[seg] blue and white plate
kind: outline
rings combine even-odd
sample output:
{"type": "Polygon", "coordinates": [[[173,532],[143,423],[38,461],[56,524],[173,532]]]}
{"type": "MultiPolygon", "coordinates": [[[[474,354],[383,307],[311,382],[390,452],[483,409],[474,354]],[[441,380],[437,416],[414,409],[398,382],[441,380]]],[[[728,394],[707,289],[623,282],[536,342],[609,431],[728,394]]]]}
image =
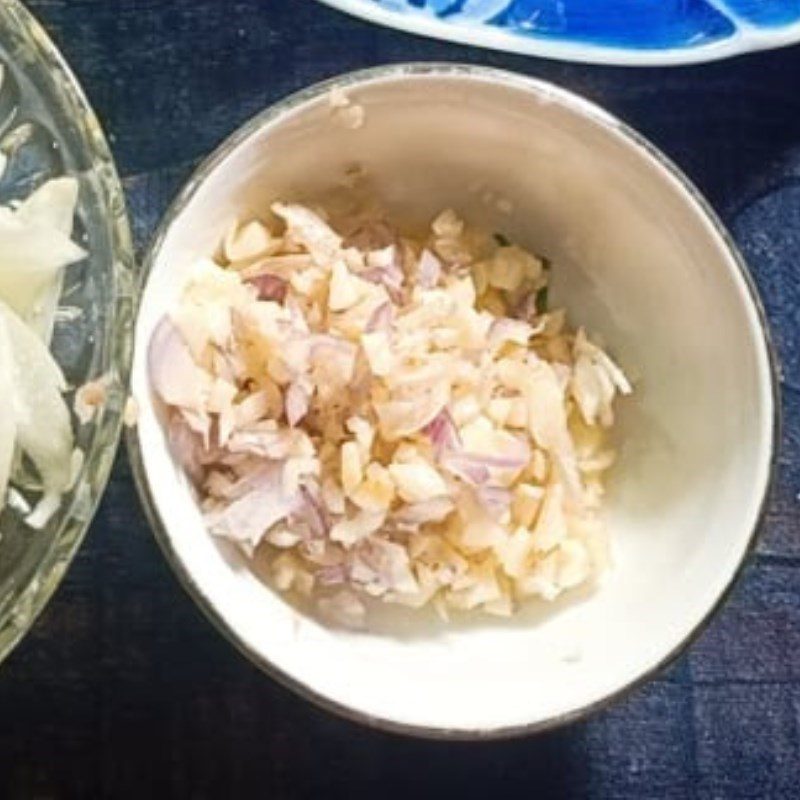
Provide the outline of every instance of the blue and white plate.
{"type": "Polygon", "coordinates": [[[419,34],[513,52],[575,61],[635,65],[667,65],[714,60],[750,51],[783,46],[800,41],[800,0],[321,0],[327,4],[372,21],[419,34]]]}

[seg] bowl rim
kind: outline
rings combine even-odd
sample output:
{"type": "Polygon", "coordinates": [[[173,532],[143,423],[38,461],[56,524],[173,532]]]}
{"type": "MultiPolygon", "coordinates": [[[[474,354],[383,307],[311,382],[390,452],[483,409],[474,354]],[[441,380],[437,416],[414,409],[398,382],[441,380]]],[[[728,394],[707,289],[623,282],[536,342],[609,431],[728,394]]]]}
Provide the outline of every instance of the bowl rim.
{"type": "MultiPolygon", "coordinates": [[[[106,219],[110,248],[108,268],[112,275],[115,324],[113,335],[106,345],[112,349],[109,365],[120,386],[126,387],[133,350],[133,339],[129,324],[135,295],[134,276],[134,250],[123,190],[109,145],[99,121],[78,80],[63,55],[34,15],[18,0],[4,0],[2,14],[31,55],[49,69],[64,104],[72,107],[82,138],[89,147],[89,160],[108,213],[106,219]]],[[[9,656],[35,623],[60,584],[86,536],[108,483],[121,436],[122,414],[105,414],[103,437],[95,441],[91,490],[88,500],[81,499],[79,513],[77,493],[37,568],[26,584],[19,587],[2,624],[3,641],[0,645],[0,665],[9,656]]]]}
{"type": "Polygon", "coordinates": [[[216,629],[255,666],[295,694],[340,717],[379,730],[433,740],[460,741],[482,741],[514,738],[552,730],[598,713],[635,691],[674,661],[696,640],[726,601],[755,548],[775,483],[781,426],[781,405],[776,354],[765,311],[754,281],[732,237],[702,194],[675,164],[641,134],[599,106],[577,94],[549,82],[497,68],[445,62],[414,62],[361,69],[335,76],[288,95],[259,112],[230,134],[199,164],[171,202],[147,248],[139,274],[142,292],[169,230],[206,178],[243,142],[263,128],[305,104],[326,95],[332,88],[347,89],[380,80],[410,77],[458,77],[496,82],[551,99],[621,136],[674,179],[708,224],[743,280],[749,301],[754,307],[768,362],[772,414],[767,475],[755,522],[729,582],[692,630],[666,655],[624,686],[596,701],[555,716],[529,723],[476,730],[404,723],[360,711],[328,697],[274,665],[269,658],[253,650],[233,631],[185,568],[170,539],[151,493],[136,427],[126,430],[126,444],[136,486],[155,539],[180,584],[216,629]]]}

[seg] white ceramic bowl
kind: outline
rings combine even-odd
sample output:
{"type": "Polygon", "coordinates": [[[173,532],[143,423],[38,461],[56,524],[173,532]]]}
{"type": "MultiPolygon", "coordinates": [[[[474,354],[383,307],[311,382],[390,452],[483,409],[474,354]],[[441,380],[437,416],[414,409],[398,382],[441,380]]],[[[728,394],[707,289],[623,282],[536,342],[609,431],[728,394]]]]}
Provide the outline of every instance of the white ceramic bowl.
{"type": "Polygon", "coordinates": [[[481,737],[541,729],[583,715],[636,684],[678,653],[706,621],[731,585],[752,543],[768,490],[776,431],[776,394],[765,322],[752,283],[727,233],[690,183],[647,142],[596,106],[553,86],[503,72],[450,65],[411,65],[360,72],[310,89],[273,106],[239,131],[201,167],[175,202],[152,246],[136,332],[133,390],[142,412],[131,442],[138,480],[159,540],[175,570],[200,606],[234,644],[260,667],[312,699],[349,716],[386,727],[426,735],[481,737]],[[544,608],[535,602],[511,621],[483,620],[441,629],[426,622],[366,634],[332,630],[301,614],[251,573],[243,556],[208,536],[188,484],[169,455],[148,384],[145,353],[154,325],[176,299],[192,260],[212,252],[232,219],[260,213],[275,198],[310,198],[334,184],[353,161],[363,164],[397,215],[426,220],[447,205],[555,261],[553,299],[568,306],[572,319],[599,333],[636,382],[636,395],[620,412],[621,459],[616,467],[607,503],[614,544],[614,568],[598,590],[544,608]],[[331,120],[327,91],[337,84],[366,109],[366,125],[349,131],[331,120]],[[501,194],[514,207],[510,215],[485,199],[486,190],[501,194]]]}

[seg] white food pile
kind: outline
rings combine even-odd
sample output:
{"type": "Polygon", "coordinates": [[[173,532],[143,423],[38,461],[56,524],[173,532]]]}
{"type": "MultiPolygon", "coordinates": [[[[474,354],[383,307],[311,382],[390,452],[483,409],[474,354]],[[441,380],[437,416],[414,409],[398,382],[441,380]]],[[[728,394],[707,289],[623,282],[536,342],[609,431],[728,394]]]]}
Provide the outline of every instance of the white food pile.
{"type": "MultiPolygon", "coordinates": [[[[25,520],[33,527],[42,527],[58,507],[61,496],[71,485],[80,462],[80,452],[75,450],[69,409],[61,395],[67,387],[62,372],[50,354],[49,347],[65,266],[85,258],[85,252],[70,239],[79,185],[73,177],[59,177],[46,182],[23,201],[11,207],[0,207],[0,391],[4,399],[4,409],[0,416],[0,511],[8,501],[10,485],[23,457],[28,459],[38,475],[41,493],[36,506],[25,520]]],[[[25,510],[26,502],[16,494],[18,506],[25,510]]]]}
{"type": "Polygon", "coordinates": [[[604,473],[615,457],[606,442],[615,396],[632,391],[623,373],[583,331],[570,332],[563,311],[546,311],[547,264],[501,238],[468,228],[451,210],[440,214],[420,237],[403,236],[383,219],[335,218],[302,205],[275,203],[271,225],[255,220],[232,227],[217,258],[198,261],[181,297],[154,332],[148,353],[152,386],[167,406],[168,436],[173,452],[198,490],[209,531],[236,543],[250,556],[264,557],[277,588],[308,598],[325,618],[350,627],[364,625],[370,598],[417,608],[430,603],[445,619],[451,610],[477,610],[510,616],[524,598],[549,599],[598,575],[607,566],[607,535],[600,515],[604,473]]]}

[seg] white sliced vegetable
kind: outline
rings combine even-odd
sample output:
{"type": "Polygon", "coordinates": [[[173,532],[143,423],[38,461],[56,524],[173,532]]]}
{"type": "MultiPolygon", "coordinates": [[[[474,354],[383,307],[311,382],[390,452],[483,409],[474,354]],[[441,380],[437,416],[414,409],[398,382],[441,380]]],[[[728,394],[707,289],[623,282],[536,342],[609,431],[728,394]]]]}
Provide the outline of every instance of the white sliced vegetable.
{"type": "MultiPolygon", "coordinates": [[[[4,508],[14,454],[16,435],[16,414],[6,411],[0,415],[0,510],[4,508]]],[[[0,387],[5,397],[9,397],[11,389],[14,372],[11,350],[5,325],[0,322],[0,387]]]]}
{"type": "Polygon", "coordinates": [[[46,495],[60,495],[69,487],[72,475],[73,438],[69,411],[62,395],[65,385],[63,374],[44,344],[7,305],[0,303],[0,319],[11,353],[11,367],[4,378],[9,382],[3,389],[5,397],[10,399],[9,407],[15,419],[17,443],[32,461],[38,472],[46,495]]]}
{"type": "MultiPolygon", "coordinates": [[[[38,188],[18,206],[15,212],[15,218],[27,225],[49,228],[69,236],[72,230],[79,189],[78,181],[74,177],[65,176],[50,180],[38,188]]],[[[52,336],[56,312],[63,285],[63,270],[58,270],[52,281],[43,287],[38,298],[34,300],[32,308],[26,315],[26,320],[40,335],[45,342],[49,342],[52,336]]]]}
{"type": "Polygon", "coordinates": [[[16,207],[15,218],[26,225],[53,229],[67,236],[71,235],[78,196],[79,186],[78,181],[73,177],[65,176],[49,180],[37,189],[16,207]]]}
{"type": "Polygon", "coordinates": [[[0,240],[2,247],[0,254],[0,298],[21,315],[25,316],[34,312],[34,308],[42,293],[55,279],[62,268],[85,257],[85,251],[71,241],[68,235],[50,227],[25,222],[8,209],[2,208],[0,212],[0,240]]]}
{"type": "Polygon", "coordinates": [[[197,367],[189,349],[175,326],[168,317],[164,317],[159,323],[153,334],[148,351],[148,367],[153,387],[165,403],[191,409],[199,408],[205,399],[209,396],[212,382],[208,375],[197,367]]]}
{"type": "Polygon", "coordinates": [[[11,476],[22,452],[30,459],[39,475],[43,492],[34,510],[25,520],[33,527],[42,527],[57,509],[63,493],[72,484],[82,454],[74,450],[70,413],[61,394],[66,387],[63,375],[46,346],[51,336],[62,285],[64,267],[85,257],[85,251],[70,240],[78,192],[78,182],[72,177],[61,177],[43,184],[13,210],[0,206],[0,388],[6,401],[5,410],[0,418],[0,509],[4,503],[11,476]]]}

